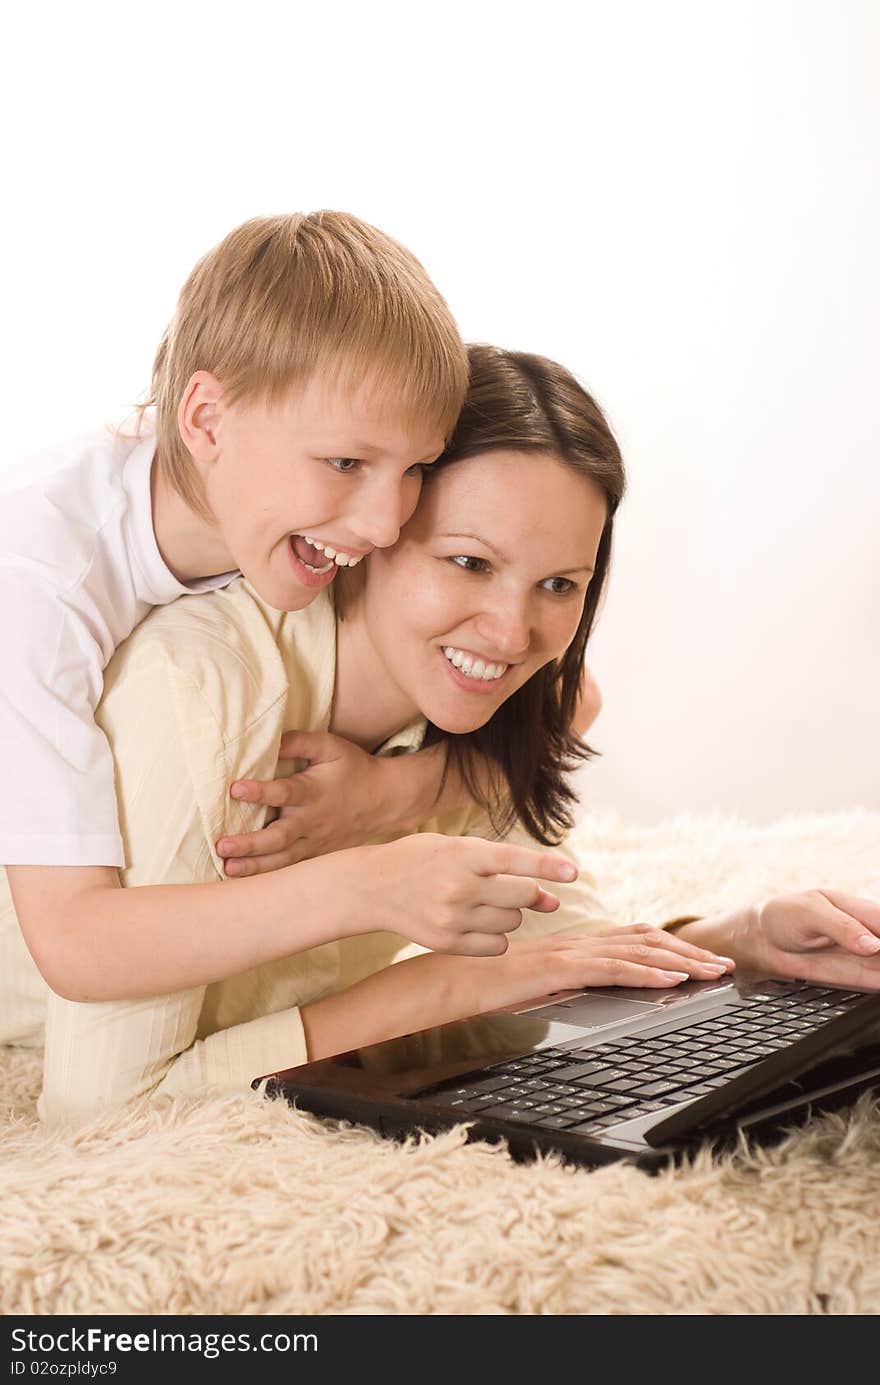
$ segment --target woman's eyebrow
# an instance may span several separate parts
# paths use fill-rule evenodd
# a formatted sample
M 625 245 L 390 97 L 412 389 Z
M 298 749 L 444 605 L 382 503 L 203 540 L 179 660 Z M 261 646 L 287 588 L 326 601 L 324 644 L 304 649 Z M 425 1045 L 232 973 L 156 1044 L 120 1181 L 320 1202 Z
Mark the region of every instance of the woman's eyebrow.
M 505 555 L 486 539 L 479 535 L 469 531 L 447 531 L 440 535 L 441 537 L 456 538 L 462 538 L 478 542 L 487 548 L 497 557 L 505 560 Z

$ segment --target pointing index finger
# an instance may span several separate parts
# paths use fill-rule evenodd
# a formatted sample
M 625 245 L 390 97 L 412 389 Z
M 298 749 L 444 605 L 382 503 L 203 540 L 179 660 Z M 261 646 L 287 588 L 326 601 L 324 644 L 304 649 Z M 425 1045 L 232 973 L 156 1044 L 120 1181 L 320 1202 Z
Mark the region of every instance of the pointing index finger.
M 487 843 L 493 850 L 487 857 L 484 874 L 505 874 L 525 876 L 562 883 L 575 881 L 578 874 L 577 868 L 570 860 L 558 853 L 503 843 Z

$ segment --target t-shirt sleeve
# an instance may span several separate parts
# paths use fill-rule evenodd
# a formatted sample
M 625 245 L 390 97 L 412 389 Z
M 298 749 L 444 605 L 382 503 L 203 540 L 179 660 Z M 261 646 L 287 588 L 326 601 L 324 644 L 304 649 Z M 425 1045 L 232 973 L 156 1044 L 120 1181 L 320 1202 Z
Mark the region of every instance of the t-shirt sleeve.
M 9 567 L 0 568 L 0 754 L 0 865 L 124 865 L 124 852 L 118 823 L 113 758 L 106 738 L 94 719 L 103 686 L 102 650 L 88 629 L 86 618 L 67 605 L 49 583 Z

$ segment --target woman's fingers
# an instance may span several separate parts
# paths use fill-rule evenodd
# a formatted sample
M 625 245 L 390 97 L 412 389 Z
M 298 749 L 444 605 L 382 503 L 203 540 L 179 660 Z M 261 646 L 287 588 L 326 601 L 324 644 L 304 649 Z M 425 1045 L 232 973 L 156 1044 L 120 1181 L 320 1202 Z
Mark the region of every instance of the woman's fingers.
M 575 988 L 591 984 L 618 985 L 630 984 L 618 977 L 630 974 L 628 969 L 634 967 L 640 971 L 653 970 L 662 975 L 673 974 L 678 981 L 684 976 L 692 980 L 717 981 L 731 969 L 726 962 L 709 954 L 711 961 L 655 942 L 641 942 L 603 933 L 579 937 L 570 935 L 556 940 L 555 961 L 562 968 L 567 985 Z M 546 941 L 552 944 L 552 934 Z
M 606 950 L 599 954 L 595 953 L 576 962 L 571 962 L 566 969 L 570 974 L 564 983 L 566 989 L 577 989 L 590 986 L 617 986 L 621 987 L 638 986 L 668 987 L 678 985 L 687 980 L 693 979 L 689 972 L 678 966 L 665 968 L 647 964 L 617 951 Z
M 880 903 L 836 890 L 821 890 L 820 894 L 828 900 L 831 907 L 827 915 L 828 936 L 846 950 L 862 956 L 869 956 L 880 953 Z
M 709 964 L 724 964 L 727 970 L 735 968 L 735 959 L 711 951 L 693 944 L 673 932 L 644 925 L 634 925 L 612 930 L 605 930 L 595 937 L 629 939 L 642 943 L 646 946 L 664 949 Z
M 690 978 L 688 974 L 680 971 L 669 971 L 622 961 L 619 965 L 618 979 L 612 984 L 629 987 L 646 987 L 667 988 L 679 985 Z
M 729 969 L 727 961 L 712 955 L 692 955 L 696 950 L 690 951 L 680 948 L 665 946 L 659 941 L 652 940 L 644 942 L 620 943 L 613 945 L 609 955 L 620 958 L 630 963 L 677 972 L 684 972 L 693 977 L 717 979 Z

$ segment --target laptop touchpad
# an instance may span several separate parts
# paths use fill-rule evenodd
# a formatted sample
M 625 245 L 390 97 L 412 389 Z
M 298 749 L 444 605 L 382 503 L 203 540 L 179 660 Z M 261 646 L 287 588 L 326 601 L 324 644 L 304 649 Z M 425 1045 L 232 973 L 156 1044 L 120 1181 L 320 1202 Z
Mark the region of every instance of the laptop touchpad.
M 674 1007 L 688 1006 L 717 992 L 733 989 L 729 977 L 723 977 L 717 982 L 686 982 L 677 987 L 652 990 L 629 988 L 617 988 L 612 992 L 604 990 L 570 993 L 557 1001 L 550 1001 L 538 1007 L 541 1017 L 581 1028 L 592 1029 L 652 1015 L 659 1018 L 658 1011 L 666 1011 Z
M 568 1001 L 543 1005 L 532 1013 L 539 1014 L 542 1019 L 552 1020 L 582 1029 L 596 1028 L 648 1015 L 653 1007 L 648 1003 L 632 1001 L 608 996 L 584 995 Z

